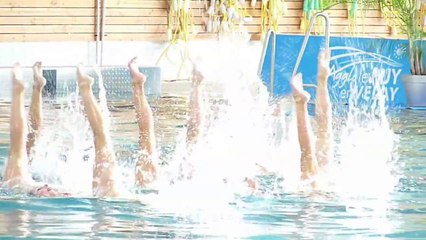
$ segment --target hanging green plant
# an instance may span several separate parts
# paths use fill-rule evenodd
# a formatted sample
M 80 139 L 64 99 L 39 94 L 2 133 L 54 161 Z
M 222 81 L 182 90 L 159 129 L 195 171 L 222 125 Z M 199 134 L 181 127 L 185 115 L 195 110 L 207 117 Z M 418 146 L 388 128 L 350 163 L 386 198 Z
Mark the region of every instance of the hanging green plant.
M 168 23 L 167 35 L 169 43 L 168 45 L 162 53 L 157 61 L 157 66 L 163 58 L 167 58 L 170 63 L 176 64 L 180 64 L 179 72 L 178 75 L 180 76 L 183 69 L 188 61 L 190 62 L 189 56 L 189 51 L 187 43 L 192 37 L 196 35 L 192 19 L 190 6 L 191 0 L 169 0 Z M 169 54 L 171 50 L 177 51 L 179 58 L 177 62 L 170 57 Z
M 244 32 L 244 23 L 251 21 L 251 18 L 247 12 L 244 6 L 245 0 L 211 0 L 210 5 L 207 11 L 208 18 L 206 22 L 206 28 L 207 32 L 220 33 L 229 33 Z
M 190 10 L 190 4 L 191 0 L 170 0 L 169 4 L 168 23 L 168 40 L 173 43 L 181 40 L 187 42 L 192 34 L 195 32 L 194 27 L 192 22 L 192 18 Z
M 324 7 L 323 0 L 305 0 L 303 6 L 303 11 L 302 18 L 300 26 L 300 28 L 302 32 L 306 32 L 311 18 L 316 12 L 323 11 L 324 9 Z
M 349 32 L 356 33 L 358 22 L 360 16 L 362 20 L 362 25 L 364 28 L 365 10 L 379 5 L 377 0 L 305 0 L 303 7 L 303 13 L 300 28 L 302 32 L 306 32 L 311 16 L 317 12 L 325 11 L 339 4 L 346 4 L 347 8 L 348 18 L 350 22 L 349 25 Z M 323 25 L 323 18 L 317 20 L 315 27 L 315 32 L 324 32 Z M 361 13 L 361 15 L 358 14 Z
M 421 28 L 423 32 L 426 32 L 426 2 L 422 2 L 424 3 L 421 3 L 418 17 L 419 18 L 419 22 L 420 22 L 422 26 Z
M 278 30 L 279 23 L 279 19 L 285 15 L 287 11 L 287 5 L 285 1 L 283 0 L 262 0 L 261 13 L 261 22 L 262 38 L 264 37 L 267 31 L 271 29 L 277 32 Z
M 348 3 L 347 6 L 347 12 L 349 23 L 350 21 L 349 28 L 351 33 L 355 33 L 357 24 L 357 15 L 358 5 L 358 1 L 354 1 L 353 3 Z

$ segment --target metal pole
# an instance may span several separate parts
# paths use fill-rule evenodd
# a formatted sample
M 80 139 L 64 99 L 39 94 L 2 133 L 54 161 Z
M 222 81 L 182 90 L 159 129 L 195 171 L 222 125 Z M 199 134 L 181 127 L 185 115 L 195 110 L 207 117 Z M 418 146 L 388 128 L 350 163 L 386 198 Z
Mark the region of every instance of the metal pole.
M 272 38 L 271 53 L 271 57 L 270 76 L 270 88 L 271 96 L 274 97 L 274 89 L 275 71 L 275 66 L 276 48 L 276 36 L 275 32 L 271 31 L 270 33 Z
M 262 52 L 261 59 L 258 70 L 258 74 L 259 78 L 262 75 L 263 65 L 266 57 L 267 49 L 271 36 L 273 38 L 271 48 L 271 60 L 270 73 L 271 71 L 270 80 L 270 91 L 272 96 L 273 96 L 274 86 L 274 78 L 275 58 L 276 52 L 276 35 L 274 31 L 273 30 L 269 30 L 265 38 L 265 42 L 264 43 Z
M 261 76 L 263 68 L 263 66 L 266 54 L 269 41 L 270 36 L 272 31 L 274 30 L 269 30 L 266 36 L 265 41 L 263 44 L 262 52 L 261 57 L 260 63 L 258 67 L 258 75 Z
M 95 61 L 98 66 L 99 64 L 100 50 L 101 28 L 100 30 L 101 14 L 101 0 L 97 0 L 96 5 L 96 59 Z
M 320 12 L 313 15 L 311 18 L 310 24 L 307 32 L 305 35 L 300 52 L 299 53 L 293 72 L 292 76 L 296 75 L 299 66 L 305 50 L 307 43 L 311 33 L 312 28 L 317 17 L 323 17 L 325 21 L 326 33 L 326 49 L 330 48 L 329 47 L 330 41 L 330 25 L 328 15 L 324 13 Z
M 101 21 L 101 35 L 100 33 L 101 46 L 100 57 L 99 66 L 102 66 L 103 62 L 103 56 L 104 43 L 105 29 L 106 8 L 106 5 L 105 0 L 101 0 L 102 4 Z

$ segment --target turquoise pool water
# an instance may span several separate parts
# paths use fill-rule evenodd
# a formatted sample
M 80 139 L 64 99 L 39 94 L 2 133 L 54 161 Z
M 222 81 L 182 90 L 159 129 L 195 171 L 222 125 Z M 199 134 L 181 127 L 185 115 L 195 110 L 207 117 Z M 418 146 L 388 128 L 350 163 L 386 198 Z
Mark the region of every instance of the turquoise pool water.
M 398 184 L 383 200 L 361 194 L 344 196 L 330 192 L 318 192 L 302 193 L 280 190 L 252 195 L 237 195 L 225 204 L 216 204 L 221 199 L 211 201 L 211 208 L 207 205 L 187 209 L 163 207 L 141 198 L 130 200 L 105 200 L 90 198 L 60 198 L 48 199 L 14 195 L 2 188 L 0 195 L 0 236 L 12 238 L 19 237 L 32 238 L 75 239 L 92 238 L 96 239 L 117 238 L 144 239 L 142 238 L 171 239 L 426 239 L 426 111 L 399 110 L 390 114 L 391 128 L 399 137 L 397 169 L 392 173 L 400 176 Z M 124 152 L 136 144 L 135 127 L 132 110 L 121 104 L 112 111 L 114 127 L 113 135 L 117 142 L 116 149 L 119 158 L 124 158 Z M 179 99 L 166 100 L 176 104 L 168 105 L 172 110 L 167 122 L 159 118 L 160 145 L 167 146 L 172 143 L 175 135 L 181 130 L 184 123 L 183 101 Z M 0 168 L 3 169 L 8 147 L 6 130 L 7 114 L 0 116 L 1 129 L 0 138 Z M 183 193 L 173 196 L 184 200 Z M 156 109 L 159 116 L 164 114 L 161 109 Z M 169 203 L 175 199 L 168 199 Z

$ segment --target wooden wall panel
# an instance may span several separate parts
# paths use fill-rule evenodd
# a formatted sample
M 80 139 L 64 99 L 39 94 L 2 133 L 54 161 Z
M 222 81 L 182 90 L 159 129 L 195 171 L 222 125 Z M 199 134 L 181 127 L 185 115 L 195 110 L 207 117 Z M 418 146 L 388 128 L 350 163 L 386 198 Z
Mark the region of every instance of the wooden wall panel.
M 0 41 L 91 41 L 95 40 L 95 24 L 96 18 L 95 1 L 89 0 L 0 0 Z
M 89 41 L 95 40 L 96 25 L 96 0 L 0 0 L 0 41 Z M 164 41 L 168 39 L 166 33 L 167 27 L 168 1 L 164 0 L 105 0 L 106 5 L 105 20 L 105 40 L 131 41 L 144 40 L 155 40 Z M 356 35 L 367 36 L 376 36 L 380 37 L 389 36 L 390 31 L 379 10 L 366 10 L 363 18 L 358 18 L 355 30 Z M 279 20 L 279 31 L 296 34 L 301 33 L 300 26 L 303 2 L 302 0 L 291 0 L 287 2 L 288 10 L 285 16 Z M 346 6 L 340 5 L 328 11 L 332 26 L 331 31 L 332 35 L 349 35 L 354 34 L 350 30 Z M 205 32 L 205 4 L 203 0 L 192 0 L 191 5 L 194 26 L 198 33 L 197 38 L 213 38 L 218 35 Z M 247 13 L 252 17 L 252 21 L 245 24 L 247 31 L 252 35 L 252 39 L 260 39 L 260 25 L 261 21 L 260 14 L 261 1 L 259 0 L 255 8 L 248 7 L 250 1 L 247 0 Z

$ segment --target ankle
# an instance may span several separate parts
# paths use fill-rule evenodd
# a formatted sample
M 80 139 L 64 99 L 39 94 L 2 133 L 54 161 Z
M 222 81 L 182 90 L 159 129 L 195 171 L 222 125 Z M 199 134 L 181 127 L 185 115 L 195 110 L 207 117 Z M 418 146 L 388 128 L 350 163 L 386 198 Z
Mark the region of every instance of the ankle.
M 132 85 L 133 90 L 139 92 L 143 93 L 144 91 L 144 84 L 140 82 L 133 82 Z
M 307 107 L 308 101 L 308 99 L 296 98 L 294 98 L 294 101 L 297 106 L 303 107 Z
M 23 94 L 25 90 L 25 86 L 24 86 L 20 84 L 15 84 L 14 83 L 13 88 L 14 93 L 21 94 Z
M 79 86 L 80 93 L 84 94 L 85 93 L 90 93 L 92 90 L 90 85 L 83 85 Z
M 318 84 L 321 83 L 327 83 L 328 81 L 328 79 L 329 75 L 325 74 L 321 74 L 321 72 L 318 76 Z
M 200 89 L 202 85 L 201 86 L 201 82 L 196 81 L 192 81 L 192 83 L 191 84 L 193 89 Z
M 44 86 L 44 85 L 39 84 L 35 83 L 33 86 L 33 91 L 42 91 L 42 90 Z

